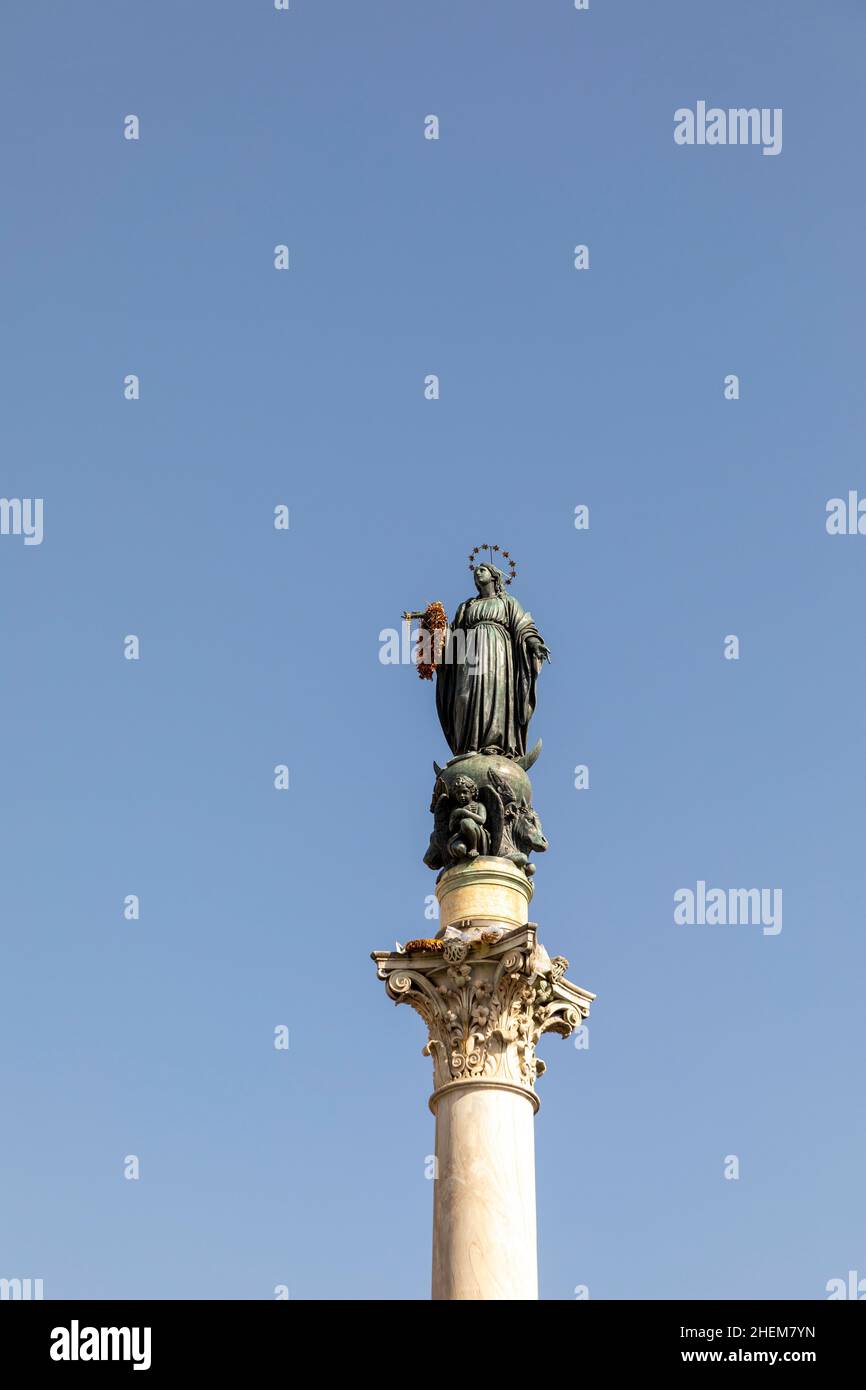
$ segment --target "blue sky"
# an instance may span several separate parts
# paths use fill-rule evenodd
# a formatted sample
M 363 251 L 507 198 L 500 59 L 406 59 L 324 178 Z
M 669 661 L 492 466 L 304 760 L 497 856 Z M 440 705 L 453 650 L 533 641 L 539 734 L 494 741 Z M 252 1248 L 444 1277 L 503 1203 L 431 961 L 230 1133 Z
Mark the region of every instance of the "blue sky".
M 46 1297 L 269 1298 L 282 1282 L 295 1298 L 427 1298 L 432 1194 L 423 1170 L 434 1141 L 421 1020 L 387 1002 L 368 953 L 424 932 L 432 761 L 446 755 L 429 685 L 379 660 L 379 631 L 435 598 L 452 611 L 469 592 L 466 551 L 495 540 L 517 556 L 516 592 L 552 648 L 530 734 L 545 741 L 532 781 L 551 851 L 539 861 L 532 915 L 576 982 L 596 992 L 588 1052 L 548 1037 L 536 1130 L 541 1297 L 652 1298 L 823 1297 L 827 1280 L 866 1268 L 862 1078 L 865 539 L 826 535 L 826 500 L 866 486 L 863 458 L 862 6 L 854 1 L 714 5 L 505 0 L 294 0 L 287 14 L 265 1 L 106 3 L 6 8 L 2 22 L 3 496 L 44 498 L 43 545 L 0 536 L 3 653 L 0 1276 L 43 1277 Z M 675 145 L 673 111 L 696 103 L 783 108 L 783 152 Z M 784 930 L 676 926 L 672 894 L 697 883 L 783 889 Z M 574 244 L 590 246 L 590 271 L 572 269 Z M 290 791 L 272 789 L 276 763 L 290 766 Z M 291 507 L 290 531 L 272 529 L 277 503 Z M 140 375 L 141 400 L 123 400 L 126 374 Z M 291 270 L 273 270 L 277 243 L 290 245 Z M 125 635 L 140 636 L 141 660 L 123 660 Z M 140 141 L 122 139 L 126 114 L 140 116 Z M 590 790 L 573 790 L 575 764 L 590 766 Z M 139 1155 L 140 1181 L 123 1179 L 124 1155 Z M 290 1027 L 289 1052 L 273 1050 L 275 1025 Z M 440 400 L 423 399 L 426 374 L 440 375 Z M 129 893 L 141 896 L 141 920 L 123 920 Z M 726 374 L 740 376 L 740 400 L 723 399 Z M 740 661 L 722 658 L 728 633 L 740 637 Z M 590 530 L 573 529 L 578 503 L 590 506 Z M 422 138 L 428 113 L 442 123 L 438 142 Z M 723 1179 L 728 1154 L 740 1157 L 740 1180 Z

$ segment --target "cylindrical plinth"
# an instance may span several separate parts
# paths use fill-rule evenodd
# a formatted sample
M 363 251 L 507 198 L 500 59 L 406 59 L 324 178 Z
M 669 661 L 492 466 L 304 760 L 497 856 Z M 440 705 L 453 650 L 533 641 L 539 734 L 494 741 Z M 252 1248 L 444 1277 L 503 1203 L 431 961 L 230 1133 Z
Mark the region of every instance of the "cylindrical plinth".
M 528 919 L 528 905 L 533 893 L 532 883 L 525 873 L 508 860 L 496 857 L 477 857 L 446 870 L 436 884 L 436 895 L 439 903 L 440 935 L 450 926 L 460 921 L 479 919 L 500 923 L 510 929 L 526 926 Z
M 434 1185 L 433 1260 L 432 1295 L 433 1300 L 538 1300 L 533 1119 L 538 1100 L 522 1087 L 480 1082 L 453 1083 L 440 1089 L 430 1100 L 436 1117 L 437 1176 Z

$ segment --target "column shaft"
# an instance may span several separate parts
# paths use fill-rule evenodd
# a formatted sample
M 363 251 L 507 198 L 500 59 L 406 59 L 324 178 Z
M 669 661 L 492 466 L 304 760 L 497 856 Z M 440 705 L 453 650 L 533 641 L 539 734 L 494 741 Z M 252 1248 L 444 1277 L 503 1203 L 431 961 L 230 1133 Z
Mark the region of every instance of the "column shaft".
M 538 1298 L 535 1196 L 533 1097 L 517 1088 L 499 1084 L 468 1083 L 445 1089 L 435 1097 L 437 1177 L 434 1184 L 434 1213 L 432 1299 L 437 1300 L 534 1300 Z

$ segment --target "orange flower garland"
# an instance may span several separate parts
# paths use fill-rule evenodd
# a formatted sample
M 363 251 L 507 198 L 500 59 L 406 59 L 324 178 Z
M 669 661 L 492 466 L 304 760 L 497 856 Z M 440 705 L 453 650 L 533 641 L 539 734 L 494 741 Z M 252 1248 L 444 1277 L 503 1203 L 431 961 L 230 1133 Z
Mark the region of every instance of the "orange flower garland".
M 418 659 L 422 650 L 420 645 L 416 652 L 416 662 L 419 678 L 428 680 L 432 678 L 438 664 L 437 656 L 441 655 L 442 638 L 437 638 L 437 633 L 443 632 L 447 627 L 447 616 L 443 606 L 439 601 L 429 604 L 420 620 L 420 628 L 429 633 L 432 640 L 430 644 L 431 648 L 432 661 L 424 662 Z

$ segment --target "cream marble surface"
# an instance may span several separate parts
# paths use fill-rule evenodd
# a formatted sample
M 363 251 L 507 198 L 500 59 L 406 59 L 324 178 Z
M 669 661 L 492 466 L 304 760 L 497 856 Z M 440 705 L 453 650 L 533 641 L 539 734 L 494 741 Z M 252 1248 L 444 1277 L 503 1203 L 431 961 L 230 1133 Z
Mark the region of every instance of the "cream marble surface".
M 436 885 L 436 894 L 439 905 L 440 935 L 450 925 L 477 917 L 502 923 L 510 928 L 527 925 L 528 906 L 533 893 L 532 883 L 522 871 L 503 858 L 480 857 L 445 871 Z
M 434 1183 L 434 1217 L 432 1299 L 436 1300 L 535 1300 L 538 1296 L 537 1273 L 533 1107 L 527 1094 L 498 1084 L 464 1083 L 433 1098 L 437 1121 L 436 1147 L 438 1175 Z

